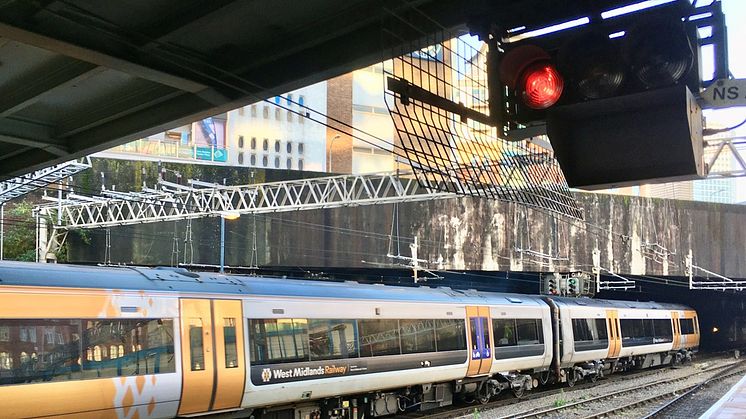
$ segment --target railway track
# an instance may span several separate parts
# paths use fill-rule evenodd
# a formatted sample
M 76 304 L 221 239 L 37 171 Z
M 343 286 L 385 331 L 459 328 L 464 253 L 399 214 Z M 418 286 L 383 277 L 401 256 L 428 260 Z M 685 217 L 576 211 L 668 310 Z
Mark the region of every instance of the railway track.
M 633 388 L 616 391 L 598 396 L 550 408 L 536 409 L 522 413 L 511 415 L 505 417 L 516 419 L 550 417 L 557 417 L 571 409 L 575 410 L 616 399 L 620 397 L 688 380 L 690 376 L 659 380 Z M 730 371 L 726 373 L 721 373 L 716 377 L 711 376 L 701 383 L 661 393 L 651 397 L 640 399 L 596 413 L 584 416 L 577 416 L 585 419 L 604 418 L 672 397 L 710 381 L 717 380 L 741 373 L 746 370 L 743 360 L 730 364 L 718 366 L 703 370 L 697 374 L 712 373 L 721 370 Z
M 695 395 L 701 390 L 713 383 L 721 381 L 738 374 L 742 374 L 745 370 L 739 369 L 734 366 L 732 371 L 710 378 L 694 386 L 682 394 L 676 396 L 644 417 L 643 419 L 647 419 L 668 417 L 681 403 Z
M 606 376 L 602 382 L 593 383 L 588 381 L 582 382 L 578 382 L 574 387 L 570 388 L 560 384 L 541 390 L 537 390 L 531 393 L 525 395 L 519 399 L 512 396 L 502 396 L 497 400 L 482 404 L 472 404 L 465 406 L 459 406 L 455 407 L 451 406 L 440 409 L 416 412 L 403 413 L 397 416 L 398 418 L 409 419 L 421 418 L 425 417 L 435 419 L 443 419 L 471 415 L 477 412 L 484 412 L 493 409 L 518 404 L 525 401 L 537 399 L 549 396 L 564 394 L 595 388 L 602 383 L 611 383 L 615 381 L 637 379 L 660 374 L 662 368 L 670 368 L 670 366 L 663 366 L 641 371 L 634 371 L 623 373 L 618 373 Z M 528 411 L 524 413 L 529 416 L 513 415 L 505 416 L 509 418 L 526 417 L 533 417 Z M 712 371 L 719 368 L 723 368 L 725 366 L 717 366 L 702 371 L 703 373 Z M 703 361 L 710 358 L 710 355 L 699 360 Z

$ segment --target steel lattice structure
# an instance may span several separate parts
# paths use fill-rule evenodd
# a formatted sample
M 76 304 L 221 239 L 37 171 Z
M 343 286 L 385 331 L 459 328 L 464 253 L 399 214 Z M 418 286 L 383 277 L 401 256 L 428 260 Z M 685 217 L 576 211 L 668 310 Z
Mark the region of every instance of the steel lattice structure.
M 155 188 L 143 188 L 143 192 L 131 192 L 103 191 L 101 196 L 83 196 L 71 193 L 62 198 L 44 197 L 50 203 L 36 207 L 35 212 L 39 226 L 38 259 L 44 261 L 43 255 L 53 254 L 63 245 L 69 230 L 108 227 L 219 216 L 226 213 L 252 214 L 282 212 L 418 201 L 451 198 L 456 194 L 424 188 L 410 175 L 398 173 L 386 173 L 369 175 L 347 175 L 246 185 L 230 186 L 191 180 L 188 186 L 160 180 Z
M 45 198 L 52 203 L 38 207 L 39 214 L 47 219 L 57 230 L 96 228 L 216 216 L 227 212 L 244 214 L 281 212 L 428 200 L 454 197 L 455 194 L 420 187 L 415 179 L 392 173 L 371 175 L 348 175 L 248 185 L 230 186 L 189 180 L 189 186 L 159 180 L 157 188 L 152 189 L 146 188 L 141 192 L 124 193 L 112 191 L 104 191 L 102 196 L 90 197 L 70 194 L 61 200 L 53 197 Z
M 91 164 L 89 157 L 82 158 L 84 159 L 70 161 L 32 172 L 28 174 L 0 182 L 0 205 L 4 203 L 34 191 L 59 182 L 67 178 L 90 168 Z

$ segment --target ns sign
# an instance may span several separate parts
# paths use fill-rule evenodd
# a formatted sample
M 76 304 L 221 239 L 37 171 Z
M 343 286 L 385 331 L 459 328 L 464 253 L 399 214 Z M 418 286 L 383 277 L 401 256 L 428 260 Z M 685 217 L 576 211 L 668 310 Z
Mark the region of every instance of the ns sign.
M 713 109 L 732 107 L 746 106 L 746 79 L 730 79 L 726 80 L 719 80 L 713 83 L 701 93 L 702 108 Z

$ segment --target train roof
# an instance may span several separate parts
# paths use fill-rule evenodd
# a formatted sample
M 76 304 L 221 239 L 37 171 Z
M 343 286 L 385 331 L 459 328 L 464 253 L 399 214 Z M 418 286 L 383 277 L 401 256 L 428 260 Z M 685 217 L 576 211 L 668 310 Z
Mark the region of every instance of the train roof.
M 192 272 L 178 268 L 154 268 L 127 266 L 109 267 L 2 261 L 0 265 L 0 285 L 63 287 L 74 288 L 88 288 L 208 294 L 220 294 L 350 299 L 439 303 L 459 303 L 476 305 L 493 304 L 520 304 L 526 306 L 545 306 L 541 296 L 452 289 L 447 287 L 408 287 L 377 284 L 362 284 L 350 281 L 340 282 L 264 277 L 229 275 L 207 272 Z M 575 304 L 588 306 L 621 307 L 681 309 L 688 309 L 682 305 L 605 300 L 564 298 L 553 298 L 561 305 Z

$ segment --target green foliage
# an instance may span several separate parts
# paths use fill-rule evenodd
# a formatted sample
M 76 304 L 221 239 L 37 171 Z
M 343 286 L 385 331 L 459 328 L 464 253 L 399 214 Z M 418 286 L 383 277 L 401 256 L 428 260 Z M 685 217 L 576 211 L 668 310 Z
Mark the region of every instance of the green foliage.
M 474 408 L 474 411 L 472 417 L 475 419 L 479 419 L 481 417 L 481 413 L 480 413 L 478 408 Z
M 559 407 L 563 406 L 567 404 L 567 400 L 564 396 L 564 392 L 562 389 L 559 396 L 554 400 L 553 405 L 555 407 Z
M 14 206 L 6 205 L 4 225 L 4 259 L 8 260 L 29 261 L 35 261 L 35 220 L 32 215 L 33 207 L 31 203 L 26 201 L 22 201 Z

